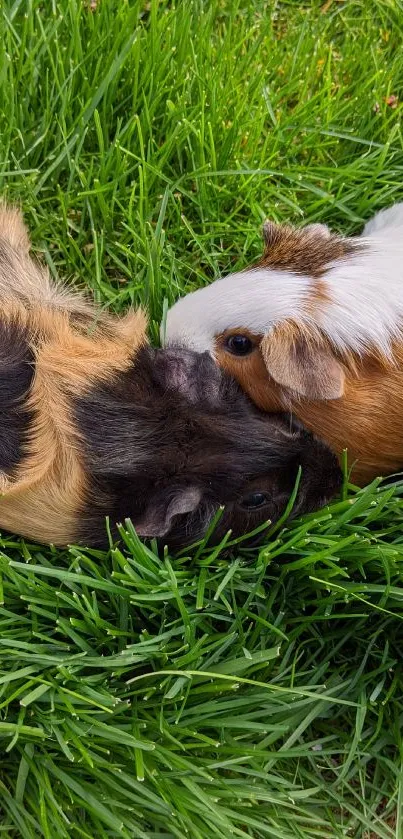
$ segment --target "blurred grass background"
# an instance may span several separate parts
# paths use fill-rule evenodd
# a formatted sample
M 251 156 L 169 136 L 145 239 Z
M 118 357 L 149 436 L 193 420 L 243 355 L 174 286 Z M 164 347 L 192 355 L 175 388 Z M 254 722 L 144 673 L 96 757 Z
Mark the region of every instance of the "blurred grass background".
M 8 839 L 211 838 L 216 837 L 402 839 L 403 766 L 402 722 L 403 514 L 402 483 L 386 487 L 374 485 L 272 535 L 260 550 L 248 553 L 239 544 L 161 561 L 126 526 L 120 547 L 107 554 L 78 550 L 60 551 L 27 545 L 4 534 L 0 552 L 0 834 Z M 22 204 L 35 249 L 53 273 L 92 291 L 98 301 L 117 310 L 142 301 L 150 309 L 150 336 L 156 339 L 164 302 L 229 270 L 243 267 L 260 252 L 262 219 L 326 222 L 342 232 L 356 232 L 377 209 L 403 199 L 403 157 L 401 127 L 403 4 L 398 0 L 295 2 L 223 0 L 143 3 L 136 0 L 4 0 L 0 10 L 0 174 L 1 194 Z

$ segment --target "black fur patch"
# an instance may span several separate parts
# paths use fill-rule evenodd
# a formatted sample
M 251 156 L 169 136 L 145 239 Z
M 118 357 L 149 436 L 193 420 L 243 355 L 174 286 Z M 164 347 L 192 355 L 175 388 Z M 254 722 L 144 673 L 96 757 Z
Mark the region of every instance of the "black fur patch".
M 26 399 L 31 386 L 35 370 L 33 353 L 30 347 L 23 327 L 14 321 L 0 321 L 0 470 L 10 476 L 20 462 L 24 454 L 25 445 L 30 424 L 32 420 L 32 412 L 26 409 Z
M 252 530 L 267 519 L 276 520 L 283 510 L 293 487 L 299 464 L 303 466 L 304 476 L 301 482 L 298 511 L 313 509 L 336 491 L 340 481 L 340 471 L 336 459 L 327 448 L 301 429 L 290 434 L 286 420 L 260 413 L 242 392 L 234 380 L 222 373 L 209 356 L 182 350 L 154 350 L 148 347 L 138 352 L 130 369 L 90 389 L 86 395 L 74 401 L 74 416 L 83 439 L 82 459 L 87 478 L 88 494 L 84 508 L 79 513 L 77 541 L 102 546 L 105 542 L 105 516 L 110 515 L 111 526 L 129 516 L 140 533 L 162 537 L 170 547 L 176 548 L 201 538 L 219 505 L 225 505 L 226 511 L 221 523 L 223 529 L 239 535 Z M 255 511 L 246 509 L 241 501 L 252 492 L 264 492 L 268 503 Z

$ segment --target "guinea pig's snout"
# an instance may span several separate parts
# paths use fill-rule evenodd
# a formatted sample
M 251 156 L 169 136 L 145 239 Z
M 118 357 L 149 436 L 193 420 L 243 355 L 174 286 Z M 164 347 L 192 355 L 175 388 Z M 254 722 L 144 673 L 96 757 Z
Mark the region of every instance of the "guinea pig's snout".
M 206 352 L 199 353 L 179 345 L 171 345 L 166 349 L 158 350 L 154 352 L 155 363 L 160 381 L 170 390 L 175 390 L 188 401 L 196 405 L 202 400 L 206 400 L 218 406 L 220 397 L 220 385 L 223 378 L 223 373 L 216 365 L 210 353 Z

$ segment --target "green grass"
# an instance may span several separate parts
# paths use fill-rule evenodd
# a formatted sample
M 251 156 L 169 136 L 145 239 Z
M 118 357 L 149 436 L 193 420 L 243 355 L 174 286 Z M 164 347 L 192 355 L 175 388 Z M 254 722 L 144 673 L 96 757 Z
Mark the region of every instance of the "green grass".
M 161 560 L 126 527 L 120 547 L 108 553 L 42 548 L 2 535 L 0 556 L 0 837 L 7 839 L 133 839 L 226 839 L 230 836 L 263 839 L 402 839 L 403 791 L 403 482 L 390 486 L 374 485 L 272 535 L 260 551 L 248 552 L 239 544 Z M 96 299 L 118 311 L 137 301 L 149 306 L 153 339 L 166 302 L 224 272 L 245 265 L 259 253 L 261 220 L 324 221 L 345 232 L 355 232 L 374 211 L 403 197 L 401 107 L 387 104 L 388 96 L 402 94 L 403 4 L 398 0 L 352 0 L 321 3 L 230 0 L 155 2 L 100 0 L 92 11 L 84 0 L 5 0 L 1 6 L 0 163 L 1 193 L 22 202 L 35 247 L 55 273 L 93 291 Z

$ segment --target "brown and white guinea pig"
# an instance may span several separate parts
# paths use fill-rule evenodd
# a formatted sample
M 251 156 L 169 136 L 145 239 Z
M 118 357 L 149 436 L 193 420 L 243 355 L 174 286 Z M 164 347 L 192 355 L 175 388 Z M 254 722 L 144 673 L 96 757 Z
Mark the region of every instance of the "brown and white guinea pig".
M 267 411 L 289 410 L 339 455 L 347 447 L 354 482 L 363 484 L 379 475 L 391 474 L 403 466 L 403 205 L 396 205 L 376 215 L 366 226 L 361 237 L 347 238 L 331 233 L 326 226 L 315 224 L 299 229 L 267 222 L 264 227 L 264 253 L 259 262 L 244 271 L 227 276 L 179 300 L 168 313 L 165 331 L 165 343 L 179 342 L 198 351 L 209 351 L 223 369 L 234 376 L 258 407 Z
M 340 470 L 332 452 L 299 426 L 291 427 L 284 417 L 274 418 L 258 411 L 233 378 L 218 368 L 208 353 L 203 356 L 183 349 L 155 350 L 146 341 L 146 320 L 142 311 L 130 312 L 123 319 L 104 313 L 82 297 L 51 281 L 46 270 L 30 258 L 28 236 L 19 211 L 0 207 L 0 527 L 38 541 L 63 545 L 74 542 L 100 547 L 107 543 L 105 517 L 109 516 L 115 534 L 115 523 L 130 516 L 140 536 L 159 538 L 176 548 L 202 537 L 220 505 L 227 505 L 217 537 L 231 527 L 237 536 L 270 519 L 275 519 L 285 509 L 300 463 L 304 470 L 295 512 L 311 510 L 330 499 L 340 484 Z

